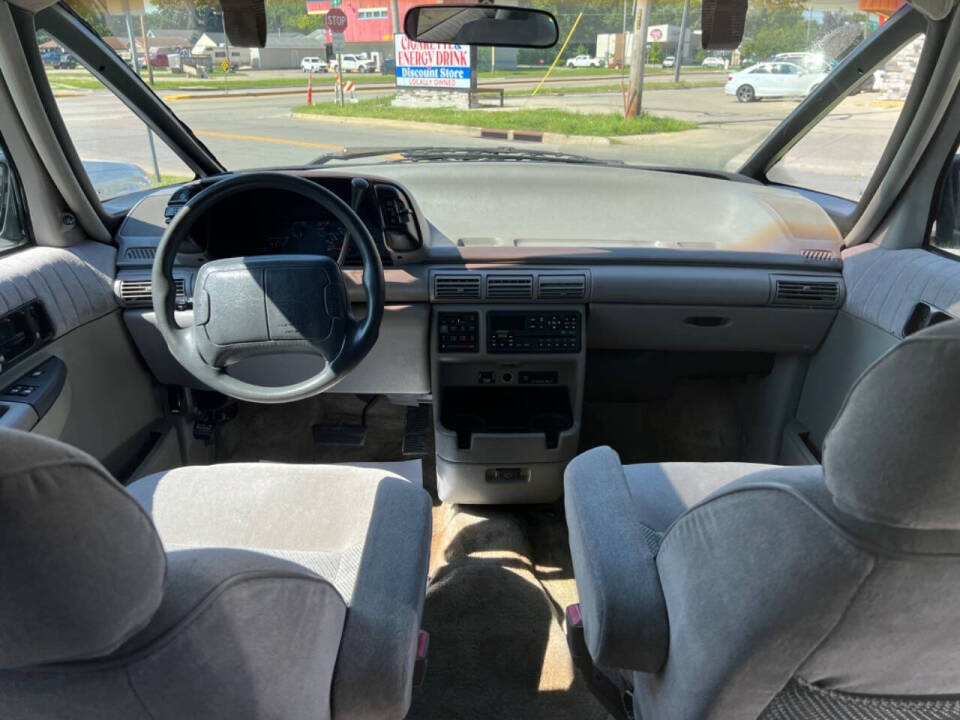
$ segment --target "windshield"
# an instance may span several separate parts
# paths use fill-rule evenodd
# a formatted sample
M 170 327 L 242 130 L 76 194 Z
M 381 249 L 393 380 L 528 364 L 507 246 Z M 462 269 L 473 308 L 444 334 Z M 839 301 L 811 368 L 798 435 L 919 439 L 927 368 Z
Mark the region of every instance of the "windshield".
M 549 151 L 554 161 L 581 159 L 735 172 L 782 119 L 896 10 L 897 2 L 750 0 L 743 43 L 734 51 L 706 51 L 701 46 L 701 0 L 653 0 L 647 19 L 627 0 L 528 3 L 556 14 L 560 39 L 554 48 L 540 50 L 421 44 L 395 33 L 394 4 L 402 17 L 415 0 L 266 0 L 267 44 L 263 49 L 234 46 L 225 35 L 220 4 L 206 0 L 154 0 L 144 5 L 70 0 L 72 6 L 124 60 L 137 66 L 142 77 L 228 169 L 308 164 L 320 158 L 325 163 L 411 161 L 403 150 L 430 148 L 481 149 L 487 156 L 505 145 L 518 152 Z M 162 166 L 173 155 L 149 146 L 142 131 L 125 133 L 108 109 L 115 100 L 56 39 L 39 34 L 48 75 L 67 123 L 96 109 L 98 123 L 75 138 L 81 158 L 134 164 L 158 178 L 183 176 L 183 169 Z M 885 82 L 883 68 L 866 74 L 858 92 L 843 101 L 841 117 L 822 144 L 829 159 L 882 147 L 895 121 L 908 85 L 901 72 Z M 627 118 L 628 92 L 638 24 L 647 30 L 638 115 Z M 344 33 L 333 35 L 324 26 L 333 7 L 345 15 Z M 823 174 L 823 156 L 807 162 Z M 837 159 L 838 174 L 850 171 Z M 862 174 L 860 158 L 850 162 Z M 378 157 L 371 148 L 393 153 Z

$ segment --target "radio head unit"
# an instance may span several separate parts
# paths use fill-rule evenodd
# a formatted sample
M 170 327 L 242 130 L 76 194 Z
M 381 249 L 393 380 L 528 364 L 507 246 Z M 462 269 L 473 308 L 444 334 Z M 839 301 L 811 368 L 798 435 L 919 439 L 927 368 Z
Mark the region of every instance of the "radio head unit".
M 581 312 L 574 310 L 535 310 L 501 311 L 487 311 L 486 320 L 487 352 L 491 354 L 529 353 L 538 354 L 575 354 L 581 352 Z

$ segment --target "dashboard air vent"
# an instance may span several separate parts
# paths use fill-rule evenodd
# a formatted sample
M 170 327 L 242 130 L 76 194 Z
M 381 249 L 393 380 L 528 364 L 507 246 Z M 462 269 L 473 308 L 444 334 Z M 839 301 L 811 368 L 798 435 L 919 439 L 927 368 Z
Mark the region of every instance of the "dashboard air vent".
M 777 278 L 775 284 L 774 305 L 813 307 L 835 307 L 840 299 L 840 281 L 832 280 L 822 281 L 816 280 Z
M 533 296 L 533 277 L 529 275 L 488 275 L 486 281 L 486 295 L 488 300 L 531 300 Z
M 122 280 L 119 284 L 119 291 L 122 302 L 127 306 L 152 305 L 152 282 L 149 280 Z M 185 282 L 183 278 L 175 278 L 176 295 L 179 297 L 185 297 Z
M 446 274 L 434 276 L 434 299 L 439 300 L 480 300 L 480 274 Z
M 542 275 L 539 280 L 538 299 L 543 300 L 575 300 L 584 299 L 586 282 L 584 275 Z
M 156 248 L 147 246 L 145 247 L 133 247 L 127 248 L 124 254 L 125 259 L 130 260 L 142 260 L 151 261 L 155 258 Z

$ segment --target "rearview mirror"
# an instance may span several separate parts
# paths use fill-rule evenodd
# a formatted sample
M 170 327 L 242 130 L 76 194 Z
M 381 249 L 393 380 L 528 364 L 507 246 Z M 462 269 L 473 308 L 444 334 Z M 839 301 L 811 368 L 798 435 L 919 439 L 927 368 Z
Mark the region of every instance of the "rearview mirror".
M 266 46 L 266 18 L 264 0 L 220 0 L 223 17 L 224 28 L 230 44 L 241 47 L 262 48 Z
M 421 42 L 513 47 L 548 48 L 556 45 L 559 35 L 556 18 L 546 11 L 504 6 L 473 4 L 469 5 L 415 6 L 407 12 L 404 23 L 404 30 L 407 37 Z
M 736 49 L 741 43 L 743 39 L 748 0 L 703 0 L 701 11 L 701 44 L 704 49 L 729 50 Z

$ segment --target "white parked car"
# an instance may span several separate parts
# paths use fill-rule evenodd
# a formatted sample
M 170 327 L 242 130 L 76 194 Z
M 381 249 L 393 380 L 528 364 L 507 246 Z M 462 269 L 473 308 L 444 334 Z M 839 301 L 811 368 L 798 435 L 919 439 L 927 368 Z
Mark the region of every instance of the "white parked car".
M 780 53 L 770 58 L 768 62 L 786 62 L 795 64 L 805 68 L 809 71 L 828 71 L 837 65 L 836 61 L 825 57 L 822 53 L 800 52 L 794 53 Z
M 662 68 L 671 68 L 675 66 L 676 60 L 675 56 L 668 56 L 663 59 L 661 64 Z
M 590 67 L 599 68 L 603 66 L 603 61 L 599 58 L 584 54 L 568 59 L 566 62 L 566 68 L 575 68 Z
M 310 57 L 304 57 L 301 62 L 301 70 L 304 72 L 325 72 L 328 70 L 328 66 L 327 62 L 319 57 L 314 56 Z
M 702 62 L 702 67 L 717 68 L 726 68 L 726 62 L 723 58 L 712 56 L 708 57 L 705 57 Z
M 739 72 L 730 75 L 724 90 L 725 94 L 735 96 L 741 102 L 748 102 L 767 97 L 805 97 L 829 74 L 824 71 L 811 71 L 794 63 L 780 62 L 766 62 L 757 64 Z
M 356 55 L 350 54 L 346 54 L 342 56 L 343 71 L 350 72 L 358 72 L 369 73 L 376 71 L 376 61 L 371 58 L 366 58 Z M 331 69 L 337 70 L 337 60 L 333 60 L 330 65 Z

